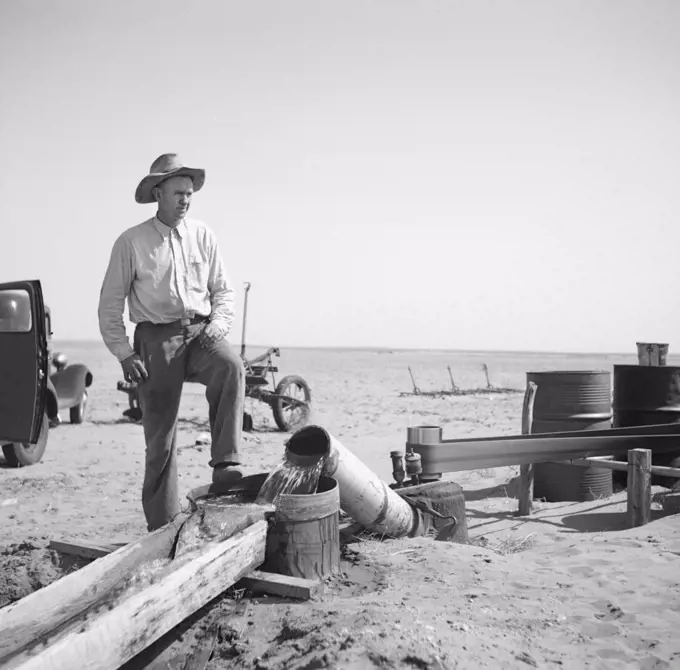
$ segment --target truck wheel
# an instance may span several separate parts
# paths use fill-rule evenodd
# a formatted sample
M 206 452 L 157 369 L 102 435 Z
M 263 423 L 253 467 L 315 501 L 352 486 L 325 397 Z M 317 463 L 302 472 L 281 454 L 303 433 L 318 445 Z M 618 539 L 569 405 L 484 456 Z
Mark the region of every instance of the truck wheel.
M 38 440 L 36 444 L 22 443 L 7 444 L 2 447 L 4 456 L 10 466 L 15 467 L 29 466 L 38 463 L 41 459 L 43 455 L 47 444 L 49 429 L 49 419 L 47 413 L 44 413 L 43 419 Z
M 85 417 L 88 395 L 86 391 L 84 391 L 81 401 L 78 405 L 70 408 L 70 423 L 74 424 L 78 424 L 82 423 Z

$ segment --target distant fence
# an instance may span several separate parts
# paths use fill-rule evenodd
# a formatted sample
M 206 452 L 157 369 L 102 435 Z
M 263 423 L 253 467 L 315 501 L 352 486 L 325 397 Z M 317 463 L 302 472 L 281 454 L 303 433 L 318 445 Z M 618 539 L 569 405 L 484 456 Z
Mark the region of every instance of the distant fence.
M 486 379 L 486 387 L 482 387 L 465 389 L 459 387 L 455 382 L 451 368 L 448 364 L 446 367 L 451 385 L 451 389 L 428 390 L 422 390 L 417 383 L 410 365 L 407 367 L 413 386 L 413 390 L 409 392 L 400 392 L 399 396 L 423 396 L 428 397 L 459 396 L 496 393 L 501 394 L 516 394 L 523 393 L 522 390 L 504 387 L 500 387 L 494 386 L 491 382 L 488 367 L 484 362 L 481 367 Z

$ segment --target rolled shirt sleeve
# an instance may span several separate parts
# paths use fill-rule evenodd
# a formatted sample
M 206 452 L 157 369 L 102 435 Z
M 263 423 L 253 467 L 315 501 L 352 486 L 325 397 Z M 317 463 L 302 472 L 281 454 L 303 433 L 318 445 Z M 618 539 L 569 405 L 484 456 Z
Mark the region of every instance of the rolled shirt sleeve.
M 126 300 L 129 296 L 134 276 L 134 249 L 125 235 L 121 235 L 115 242 L 112 250 L 108 267 L 101 286 L 98 310 L 99 327 L 102 338 L 109 351 L 121 362 L 135 353 L 127 335 L 123 317 Z

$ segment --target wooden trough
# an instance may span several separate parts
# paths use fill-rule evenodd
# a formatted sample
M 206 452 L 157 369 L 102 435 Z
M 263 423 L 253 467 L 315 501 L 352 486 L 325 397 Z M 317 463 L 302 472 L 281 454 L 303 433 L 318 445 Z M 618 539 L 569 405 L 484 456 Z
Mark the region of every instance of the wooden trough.
M 92 562 L 0 610 L 0 667 L 4 670 L 68 670 L 75 668 L 90 670 L 117 670 L 235 584 L 255 592 L 302 599 L 324 593 L 321 579 L 258 571 L 267 561 L 272 529 L 276 528 L 276 512 L 259 505 L 238 505 L 228 510 L 228 530 L 204 540 L 181 543 L 185 529 L 192 530 L 203 519 L 201 510 L 179 516 L 169 524 L 137 541 L 120 547 L 56 541 L 50 545 L 54 550 L 88 559 Z M 297 561 L 293 549 L 289 547 L 290 560 Z M 285 568 L 285 562 L 278 560 L 275 565 Z M 310 554 L 309 544 L 300 551 Z

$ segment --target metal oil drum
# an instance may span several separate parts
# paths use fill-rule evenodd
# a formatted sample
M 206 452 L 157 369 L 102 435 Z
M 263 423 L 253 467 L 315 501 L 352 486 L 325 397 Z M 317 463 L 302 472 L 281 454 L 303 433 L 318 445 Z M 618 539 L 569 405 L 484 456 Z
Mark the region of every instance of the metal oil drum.
M 680 422 L 680 366 L 614 365 L 613 420 L 613 427 L 630 427 Z M 674 453 L 653 454 L 653 442 L 648 446 L 652 451 L 652 465 L 680 467 L 680 444 L 678 451 Z M 680 480 L 666 477 L 652 476 L 652 484 L 670 488 L 679 483 Z M 626 483 L 626 473 L 616 473 L 615 480 Z M 617 454 L 617 460 L 627 460 L 627 453 Z
M 611 398 L 611 373 L 607 371 L 543 371 L 527 373 L 527 381 L 537 385 L 533 408 L 532 434 L 586 430 L 600 430 L 610 428 L 612 419 Z M 587 468 L 560 463 L 534 463 L 534 498 L 555 502 L 572 501 L 583 502 L 611 495 L 613 491 L 612 471 L 601 468 Z

